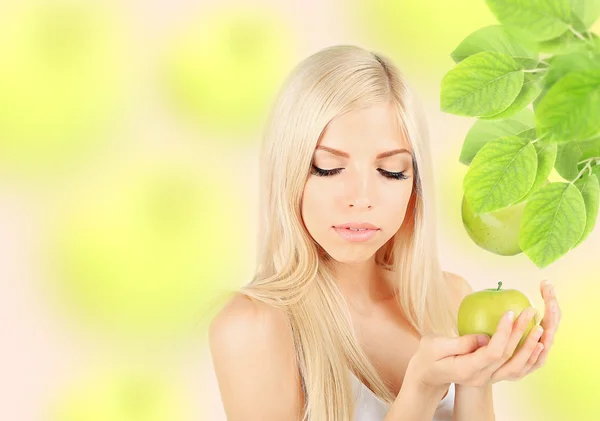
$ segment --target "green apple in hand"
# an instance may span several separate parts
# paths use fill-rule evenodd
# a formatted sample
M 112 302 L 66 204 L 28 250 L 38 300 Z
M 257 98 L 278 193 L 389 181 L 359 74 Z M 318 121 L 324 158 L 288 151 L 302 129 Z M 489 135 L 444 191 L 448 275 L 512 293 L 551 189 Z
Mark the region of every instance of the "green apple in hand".
M 514 311 L 516 321 L 520 313 L 528 307 L 532 306 L 528 298 L 520 291 L 513 289 L 501 289 L 502 282 L 498 282 L 498 287 L 474 292 L 466 296 L 462 301 L 459 308 L 458 317 L 458 331 L 460 336 L 468 334 L 486 334 L 491 337 L 495 332 L 500 321 L 504 314 L 509 311 Z M 533 318 L 527 327 L 516 349 L 518 350 L 524 342 L 531 329 L 536 325 L 537 321 Z

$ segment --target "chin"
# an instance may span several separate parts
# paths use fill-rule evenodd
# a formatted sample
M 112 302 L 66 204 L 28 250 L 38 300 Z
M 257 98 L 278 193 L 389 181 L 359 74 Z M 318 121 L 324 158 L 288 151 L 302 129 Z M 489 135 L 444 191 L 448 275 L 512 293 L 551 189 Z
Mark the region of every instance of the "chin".
M 341 252 L 334 253 L 327 251 L 332 258 L 334 260 L 339 263 L 346 264 L 359 264 L 366 263 L 374 259 L 375 255 L 372 253 L 366 253 L 363 255 L 354 253 L 351 255 Z

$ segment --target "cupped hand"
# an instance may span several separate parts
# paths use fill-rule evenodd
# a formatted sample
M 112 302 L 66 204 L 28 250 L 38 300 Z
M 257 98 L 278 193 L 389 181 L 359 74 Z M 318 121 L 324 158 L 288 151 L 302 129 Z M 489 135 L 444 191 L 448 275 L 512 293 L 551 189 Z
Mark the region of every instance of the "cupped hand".
M 549 284 L 542 282 L 541 290 L 546 304 L 545 314 L 541 324 L 531 329 L 522 345 L 517 349 L 519 343 L 536 311 L 532 306 L 522 311 L 516 321 L 510 311 L 503 315 L 494 334 L 490 339 L 487 335 L 466 335 L 454 338 L 428 335 L 422 337 L 418 349 L 409 363 L 406 374 L 424 385 L 433 388 L 443 388 L 452 383 L 470 386 L 483 386 L 503 380 L 517 380 L 522 378 L 543 365 L 557 330 L 561 315 L 553 289 Z
M 491 376 L 491 382 L 493 383 L 504 380 L 514 381 L 521 379 L 544 365 L 550 349 L 553 345 L 555 336 L 561 319 L 561 311 L 556 296 L 554 288 L 548 281 L 542 281 L 540 288 L 541 294 L 545 303 L 545 313 L 540 325 L 543 332 L 538 342 L 535 335 L 529 334 L 527 341 L 527 345 L 520 349 L 505 363 L 494 372 Z M 529 323 L 521 321 L 521 323 Z M 538 327 L 531 330 L 533 331 Z

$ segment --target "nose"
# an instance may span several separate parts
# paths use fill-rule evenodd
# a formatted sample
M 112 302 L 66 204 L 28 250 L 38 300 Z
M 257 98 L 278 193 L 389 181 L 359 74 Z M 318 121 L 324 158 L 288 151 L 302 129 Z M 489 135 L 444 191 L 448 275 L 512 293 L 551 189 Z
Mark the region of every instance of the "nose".
M 351 208 L 355 207 L 361 209 L 368 209 L 372 208 L 372 206 L 368 200 L 358 200 L 349 204 Z
M 372 176 L 368 174 L 368 171 L 364 172 L 356 171 L 353 177 L 351 177 L 346 181 L 347 185 L 347 202 L 350 208 L 365 209 L 372 209 L 372 198 L 374 194 L 374 187 L 371 182 Z

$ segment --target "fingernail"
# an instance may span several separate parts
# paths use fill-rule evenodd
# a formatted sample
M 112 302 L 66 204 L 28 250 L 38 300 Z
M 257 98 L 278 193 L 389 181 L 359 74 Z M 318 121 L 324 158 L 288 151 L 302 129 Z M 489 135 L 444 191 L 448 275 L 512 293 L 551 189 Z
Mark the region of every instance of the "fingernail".
M 481 346 L 486 345 L 489 341 L 489 337 L 486 335 L 477 335 L 477 341 L 480 347 Z
M 544 331 L 544 329 L 540 326 L 539 325 L 535 327 L 536 329 L 535 335 L 539 338 L 540 337 L 541 337 Z
M 515 315 L 514 311 L 510 311 L 507 313 L 508 321 L 509 319 L 512 323 L 514 321 L 514 317 Z
M 544 345 L 541 343 L 539 343 L 538 346 L 537 354 L 539 355 L 543 350 L 544 349 Z

